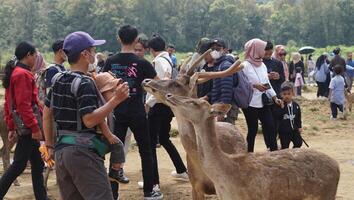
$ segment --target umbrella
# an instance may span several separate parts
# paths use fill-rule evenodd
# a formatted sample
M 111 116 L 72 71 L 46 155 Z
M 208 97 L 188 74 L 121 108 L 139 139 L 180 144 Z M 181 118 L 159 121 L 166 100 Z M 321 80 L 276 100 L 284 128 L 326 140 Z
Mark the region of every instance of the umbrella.
M 304 46 L 306 47 L 302 47 L 299 49 L 299 53 L 302 54 L 308 54 L 313 53 L 316 49 L 314 47 L 308 46 Z

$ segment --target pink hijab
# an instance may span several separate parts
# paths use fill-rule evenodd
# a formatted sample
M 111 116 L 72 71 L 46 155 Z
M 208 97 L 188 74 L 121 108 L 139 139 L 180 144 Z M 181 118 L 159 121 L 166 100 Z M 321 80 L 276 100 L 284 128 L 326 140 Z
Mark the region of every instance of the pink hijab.
M 264 41 L 256 38 L 256 39 L 249 40 L 245 45 L 245 59 L 252 64 L 256 66 L 261 66 L 263 61 L 262 58 L 263 57 L 265 53 L 265 49 L 267 42 Z
M 33 68 L 32 69 L 33 74 L 35 74 L 35 75 L 39 73 L 41 70 L 45 69 L 46 65 L 44 58 L 40 52 L 38 52 L 37 55 L 35 64 Z

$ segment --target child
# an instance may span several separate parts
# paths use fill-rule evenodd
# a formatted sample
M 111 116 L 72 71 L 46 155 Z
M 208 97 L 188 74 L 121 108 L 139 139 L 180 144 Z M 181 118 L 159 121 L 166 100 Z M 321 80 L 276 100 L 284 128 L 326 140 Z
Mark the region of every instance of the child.
M 278 109 L 277 114 L 279 122 L 279 133 L 281 144 L 281 148 L 284 149 L 288 148 L 291 141 L 293 144 L 293 148 L 300 148 L 302 145 L 302 138 L 301 136 L 302 130 L 301 113 L 300 106 L 293 100 L 294 96 L 294 85 L 290 82 L 284 82 L 281 86 L 281 96 L 284 103 L 283 107 Z
M 329 94 L 331 111 L 332 111 L 331 119 L 335 120 L 337 117 L 338 110 L 336 109 L 339 109 L 343 117 L 343 109 L 345 101 L 345 93 L 344 95 L 345 89 L 345 81 L 342 75 L 341 74 L 343 69 L 341 65 L 336 65 L 333 70 L 335 74 L 335 76 L 331 79 L 329 87 L 330 91 Z
M 111 148 L 111 153 L 110 162 L 113 165 L 110 167 L 109 176 L 110 181 L 113 181 L 125 184 L 129 183 L 129 178 L 125 177 L 124 172 L 122 166 L 125 161 L 125 155 L 124 146 L 122 142 L 110 131 L 113 130 L 112 124 L 113 116 L 111 113 L 108 118 L 108 123 L 100 123 L 100 127 L 102 134 L 105 138 L 107 143 L 109 143 Z M 102 73 L 93 77 L 97 86 L 97 88 L 103 97 L 106 102 L 110 100 L 113 96 L 115 87 L 119 84 L 120 80 L 115 78 L 109 73 L 105 72 L 107 73 Z

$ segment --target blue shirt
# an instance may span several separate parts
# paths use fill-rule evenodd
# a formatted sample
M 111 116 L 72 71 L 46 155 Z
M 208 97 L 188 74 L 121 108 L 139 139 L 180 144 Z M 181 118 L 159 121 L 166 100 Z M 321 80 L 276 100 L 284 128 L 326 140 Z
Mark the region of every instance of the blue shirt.
M 171 55 L 170 57 L 172 61 L 172 64 L 175 66 L 173 67 L 177 67 L 177 59 L 175 55 Z
M 330 98 L 330 102 L 334 103 L 338 105 L 344 105 L 345 101 L 345 97 L 344 93 L 345 87 L 345 83 L 344 78 L 340 75 L 335 75 L 331 80 L 329 87 L 332 90 Z

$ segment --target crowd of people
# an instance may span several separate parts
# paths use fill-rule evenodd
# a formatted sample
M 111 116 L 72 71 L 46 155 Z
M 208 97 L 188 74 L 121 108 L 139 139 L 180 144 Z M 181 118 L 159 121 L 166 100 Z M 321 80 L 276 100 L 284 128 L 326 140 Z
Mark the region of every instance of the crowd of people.
M 87 33 L 81 31 L 68 34 L 64 40 L 58 40 L 53 43 L 53 63 L 47 66 L 39 51 L 32 43 L 24 41 L 16 47 L 14 58 L 7 63 L 3 83 L 5 90 L 5 118 L 9 131 L 9 140 L 17 142 L 13 163 L 0 179 L 0 198 L 4 197 L 12 183 L 24 170 L 29 160 L 32 168 L 32 181 L 35 198 L 39 200 L 49 199 L 43 181 L 44 162 L 55 158 L 55 166 L 60 193 L 63 200 L 82 199 L 119 199 L 119 184 L 129 184 L 129 179 L 124 172 L 124 165 L 133 134 L 139 150 L 143 180 L 138 183 L 143 190 L 145 199 L 162 199 L 163 195 L 160 189 L 160 181 L 156 148 L 160 145 L 165 149 L 174 165 L 175 171 L 170 172 L 172 177 L 188 181 L 188 171 L 177 149 L 170 139 L 171 122 L 174 115 L 169 107 L 157 101 L 154 96 L 145 92 L 142 87 L 143 79 L 176 79 L 178 72 L 178 63 L 175 54 L 175 45 L 166 43 L 162 36 L 156 34 L 149 38 L 139 34 L 134 26 L 126 25 L 119 28 L 117 35 L 121 48 L 119 53 L 107 55 L 103 53 L 96 53 L 96 47 L 104 44 L 106 40 L 95 40 Z M 296 52 L 292 54 L 290 64 L 286 60 L 287 53 L 284 45 L 273 46 L 272 42 L 253 38 L 245 44 L 244 68 L 241 72 L 198 85 L 197 92 L 198 97 L 212 103 L 221 103 L 233 105 L 227 115 L 215 117 L 217 121 L 234 124 L 241 109 L 245 117 L 248 129 L 247 136 L 248 152 L 253 152 L 255 140 L 258 130 L 258 121 L 261 122 L 266 147 L 271 151 L 278 150 L 277 138 L 279 134 L 281 149 L 289 148 L 291 141 L 295 149 L 301 147 L 303 142 L 302 134 L 301 110 L 299 104 L 295 102 L 294 97 L 301 94 L 302 87 L 305 83 L 305 74 L 310 75 L 309 82 L 316 80 L 318 87 L 317 96 L 329 97 L 333 120 L 337 117 L 337 109 L 343 112 L 345 89 L 349 92 L 352 84 L 350 76 L 345 73 L 347 65 L 354 67 L 351 52 L 347 61 L 340 57 L 340 48 L 333 50 L 335 56 L 329 62 L 329 55 L 323 54 L 314 63 L 312 56 L 308 57 L 307 73 L 301 55 Z M 202 38 L 198 43 L 194 57 L 210 50 L 196 71 L 224 71 L 231 67 L 239 58 L 235 56 L 222 38 Z M 234 92 L 237 87 L 247 87 L 239 82 L 248 79 L 250 99 L 244 107 L 235 98 Z M 104 157 L 107 152 L 111 152 L 108 175 L 104 165 Z M 38 149 L 42 140 L 48 153 L 42 156 Z M 149 51 L 153 58 L 152 63 L 145 59 L 145 54 Z M 70 64 L 69 70 L 63 66 L 66 61 Z

